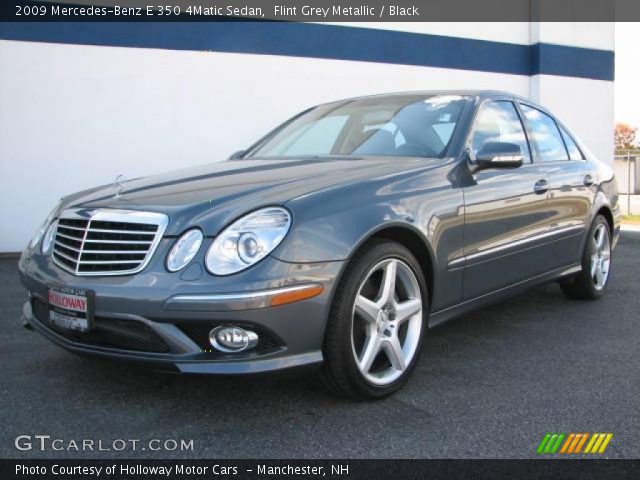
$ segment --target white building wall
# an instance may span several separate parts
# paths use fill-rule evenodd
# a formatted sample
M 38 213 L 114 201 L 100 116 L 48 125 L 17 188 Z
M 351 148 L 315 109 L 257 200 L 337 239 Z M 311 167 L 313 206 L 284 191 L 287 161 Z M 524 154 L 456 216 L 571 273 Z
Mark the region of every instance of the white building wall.
M 457 23 L 447 22 L 347 22 L 333 23 L 327 22 L 328 24 L 357 27 L 438 35 L 460 38 L 482 40 L 527 45 L 531 44 L 531 23 L 527 22 L 461 22 Z
M 550 75 L 535 75 L 531 77 L 530 98 L 546 107 L 571 128 L 574 133 L 578 136 L 599 159 L 613 165 L 614 141 L 614 82 L 608 81 Z M 565 22 L 531 22 L 530 27 L 530 44 L 542 43 L 603 50 L 614 50 L 615 23 Z
M 613 82 L 578 78 L 572 78 L 548 75 L 536 75 L 531 78 L 530 98 L 549 109 L 578 136 L 594 155 L 606 163 L 613 164 L 614 142 L 614 87 Z
M 595 49 L 606 50 L 613 50 L 614 44 L 615 22 L 529 22 L 530 30 L 530 43 L 533 44 L 542 42 L 552 44 Z
M 309 106 L 339 98 L 392 91 L 438 89 L 500 89 L 537 99 L 569 125 L 597 155 L 608 161 L 612 151 L 613 82 L 542 75 L 536 77 L 428 67 L 279 56 L 36 43 L 0 40 L 0 247 L 0 251 L 20 251 L 59 197 L 96 185 L 112 182 L 119 173 L 129 178 L 222 159 L 244 147 L 287 118 Z M 501 24 L 427 24 L 403 23 L 387 24 L 383 28 L 522 44 L 531 43 L 532 26 L 525 23 Z M 613 49 L 612 26 L 588 27 L 599 31 L 597 47 Z M 557 42 L 594 42 L 583 34 L 584 26 L 574 26 Z

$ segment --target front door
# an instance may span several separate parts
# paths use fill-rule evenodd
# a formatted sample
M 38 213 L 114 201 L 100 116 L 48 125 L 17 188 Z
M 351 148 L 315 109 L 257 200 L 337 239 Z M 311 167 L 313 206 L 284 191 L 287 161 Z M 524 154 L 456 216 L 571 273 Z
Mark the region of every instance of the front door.
M 525 161 L 521 167 L 510 169 L 499 168 L 479 170 L 469 175 L 464 191 L 465 210 L 463 298 L 468 300 L 516 283 L 549 270 L 550 264 L 544 253 L 544 246 L 549 230 L 548 196 L 549 180 L 543 165 L 533 162 L 530 148 L 521 117 L 514 103 L 509 100 L 492 100 L 480 107 L 467 146 L 469 160 L 473 164 L 475 155 L 486 142 L 505 142 L 518 144 L 521 148 Z

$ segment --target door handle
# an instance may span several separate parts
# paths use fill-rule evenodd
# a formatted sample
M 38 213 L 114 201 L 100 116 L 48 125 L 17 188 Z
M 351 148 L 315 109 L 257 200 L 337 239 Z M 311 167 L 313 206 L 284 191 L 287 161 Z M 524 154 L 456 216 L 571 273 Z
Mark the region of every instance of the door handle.
M 537 194 L 541 194 L 546 193 L 549 189 L 549 184 L 547 180 L 546 179 L 542 179 L 537 181 L 534 185 L 534 192 Z
M 583 182 L 585 186 L 589 187 L 593 185 L 594 181 L 592 176 L 589 174 L 587 174 L 584 178 Z

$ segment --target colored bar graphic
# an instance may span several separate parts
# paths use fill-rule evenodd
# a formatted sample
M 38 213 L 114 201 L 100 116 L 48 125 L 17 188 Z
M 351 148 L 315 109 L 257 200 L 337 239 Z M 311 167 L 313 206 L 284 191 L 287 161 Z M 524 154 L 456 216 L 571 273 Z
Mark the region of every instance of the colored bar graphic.
M 585 450 L 585 453 L 589 453 L 593 454 L 597 453 L 599 454 L 604 453 L 607 447 L 613 436 L 613 433 L 594 433 Z
M 599 434 L 597 439 L 596 442 L 592 448 L 591 453 L 595 453 L 599 450 L 600 446 L 606 435 L 604 434 Z
M 547 454 L 552 453 L 551 450 L 558 436 L 558 434 L 552 434 L 549 440 L 546 445 L 544 453 Z
M 576 449 L 578 444 L 582 439 L 582 434 L 575 434 L 574 440 L 573 441 L 568 450 L 567 454 L 572 454 L 576 452 Z
M 545 453 L 544 452 L 545 447 L 549 440 L 551 436 L 551 434 L 549 433 L 547 433 L 542 440 L 538 447 L 537 452 L 539 454 Z
M 575 437 L 575 433 L 571 433 L 567 438 L 560 452 L 561 454 L 567 453 L 567 451 L 569 447 L 573 441 Z
M 564 439 L 566 435 L 563 433 L 547 433 L 538 446 L 537 453 L 542 454 L 555 454 L 558 450 Z
M 603 442 L 600 447 L 600 449 L 598 452 L 599 454 L 604 453 L 605 450 L 611 440 L 613 436 L 613 434 L 611 433 L 607 433 L 605 439 Z
M 601 454 L 605 451 L 608 445 L 613 437 L 613 433 L 571 433 L 567 434 L 550 432 L 544 436 L 537 449 L 537 454 L 578 454 L 582 453 Z
M 580 453 L 589 435 L 588 433 L 583 433 L 580 441 L 576 447 L 574 453 Z
M 559 434 L 557 439 L 555 443 L 551 449 L 550 453 L 555 454 L 560 446 L 562 441 L 565 437 L 565 434 Z
M 598 434 L 593 434 L 590 439 L 585 450 L 585 453 L 590 453 L 593 446 L 596 440 L 597 440 Z

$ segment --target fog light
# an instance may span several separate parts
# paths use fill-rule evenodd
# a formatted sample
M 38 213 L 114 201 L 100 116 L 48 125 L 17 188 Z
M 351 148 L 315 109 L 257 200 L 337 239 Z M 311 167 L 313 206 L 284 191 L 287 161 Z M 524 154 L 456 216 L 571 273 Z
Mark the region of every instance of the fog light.
M 210 331 L 209 338 L 210 342 L 213 347 L 218 350 L 227 353 L 231 353 L 244 351 L 254 347 L 258 341 L 258 335 L 254 332 L 233 326 L 219 326 Z

